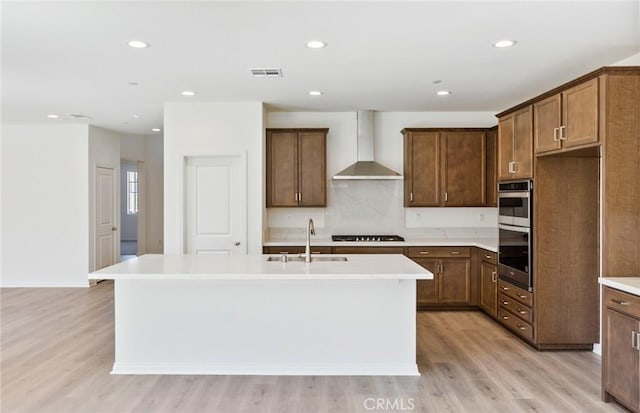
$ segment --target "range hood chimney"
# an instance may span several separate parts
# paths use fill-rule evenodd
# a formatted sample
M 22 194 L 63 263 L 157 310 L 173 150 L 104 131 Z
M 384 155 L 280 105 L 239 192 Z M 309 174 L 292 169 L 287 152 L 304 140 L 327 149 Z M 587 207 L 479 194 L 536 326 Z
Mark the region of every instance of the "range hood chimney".
M 333 176 L 333 180 L 398 180 L 404 178 L 400 174 L 374 161 L 374 120 L 373 111 L 357 111 L 357 162 L 356 162 Z

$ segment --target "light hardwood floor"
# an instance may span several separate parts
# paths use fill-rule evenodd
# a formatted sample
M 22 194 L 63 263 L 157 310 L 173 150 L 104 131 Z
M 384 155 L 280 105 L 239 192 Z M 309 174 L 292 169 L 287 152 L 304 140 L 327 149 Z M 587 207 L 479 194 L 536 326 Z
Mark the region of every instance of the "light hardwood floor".
M 109 374 L 113 360 L 113 283 L 103 282 L 89 289 L 1 289 L 1 412 L 340 412 L 403 411 L 429 412 L 623 412 L 620 408 L 600 401 L 600 358 L 589 352 L 536 352 L 479 312 L 440 312 L 418 313 L 418 333 L 417 354 L 421 377 L 319 377 L 255 376 L 115 376 Z M 376 399 L 380 399 L 386 409 L 376 409 Z

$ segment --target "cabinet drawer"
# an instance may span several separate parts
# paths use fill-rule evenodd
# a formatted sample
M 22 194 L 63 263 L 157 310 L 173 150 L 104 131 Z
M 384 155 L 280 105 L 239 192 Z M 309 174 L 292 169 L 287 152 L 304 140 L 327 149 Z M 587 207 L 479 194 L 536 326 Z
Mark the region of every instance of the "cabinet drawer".
M 470 257 L 471 253 L 471 247 L 409 247 L 407 255 L 412 258 L 431 258 L 466 257 Z
M 511 313 L 507 311 L 502 308 L 498 309 L 498 318 L 501 323 L 517 334 L 530 341 L 533 341 L 534 335 L 534 331 L 532 325 L 523 321 Z
M 498 304 L 500 308 L 508 311 L 516 315 L 523 320 L 529 323 L 533 323 L 533 310 L 517 301 L 501 293 L 500 293 L 498 297 Z
M 481 260 L 494 265 L 497 265 L 497 257 L 495 252 L 490 251 L 482 249 L 479 249 L 479 255 L 481 259 Z
M 352 247 L 348 246 L 339 246 L 337 247 L 333 247 L 333 253 L 336 254 L 404 254 L 404 247 L 360 247 L 356 246 Z
M 263 254 L 300 254 L 305 252 L 305 246 L 283 246 L 279 247 L 270 246 L 266 247 L 263 247 Z M 315 247 L 311 246 L 311 254 L 331 254 L 331 247 Z
M 498 280 L 498 292 L 502 293 L 512 298 L 529 307 L 533 307 L 533 294 L 529 292 L 511 284 L 502 280 Z
M 604 292 L 603 302 L 605 306 L 616 311 L 627 314 L 636 318 L 640 319 L 640 297 L 631 294 L 607 287 L 605 287 Z

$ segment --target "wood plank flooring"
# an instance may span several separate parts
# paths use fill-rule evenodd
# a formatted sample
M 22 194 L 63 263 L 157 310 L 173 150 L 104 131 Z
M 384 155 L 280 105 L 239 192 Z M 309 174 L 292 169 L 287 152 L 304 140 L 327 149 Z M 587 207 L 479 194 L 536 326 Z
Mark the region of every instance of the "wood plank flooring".
M 479 312 L 440 312 L 418 313 L 418 331 L 417 354 L 421 377 L 301 377 L 279 376 L 174 376 L 110 375 L 114 351 L 113 322 L 113 283 L 104 282 L 88 289 L 1 289 L 0 412 L 296 412 L 360 412 L 383 411 L 456 412 L 623 412 L 621 408 L 600 401 L 600 358 L 590 352 L 536 352 Z

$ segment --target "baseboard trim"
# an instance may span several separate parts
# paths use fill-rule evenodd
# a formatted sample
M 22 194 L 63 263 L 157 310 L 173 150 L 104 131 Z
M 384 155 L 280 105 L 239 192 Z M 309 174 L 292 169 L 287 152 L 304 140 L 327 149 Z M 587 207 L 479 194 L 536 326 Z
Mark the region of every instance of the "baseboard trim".
M 111 374 L 116 375 L 278 375 L 287 376 L 291 375 L 350 376 L 421 376 L 416 364 L 404 367 L 374 367 L 363 365 L 324 366 L 320 365 L 295 366 L 241 365 L 208 364 L 196 363 L 123 363 L 115 362 Z
M 0 288 L 87 288 L 90 286 L 88 282 L 85 284 L 0 284 Z

